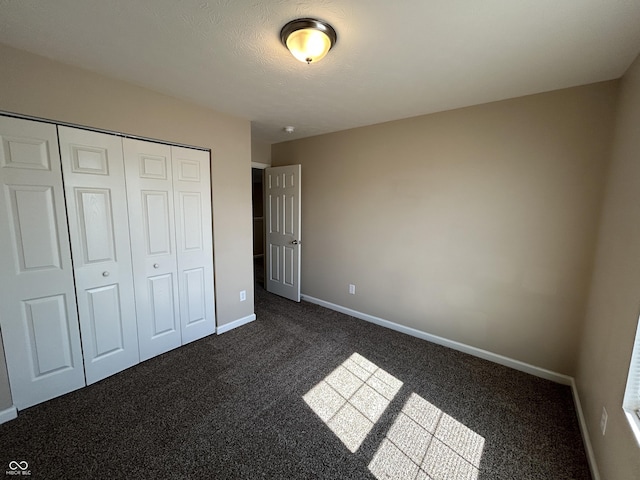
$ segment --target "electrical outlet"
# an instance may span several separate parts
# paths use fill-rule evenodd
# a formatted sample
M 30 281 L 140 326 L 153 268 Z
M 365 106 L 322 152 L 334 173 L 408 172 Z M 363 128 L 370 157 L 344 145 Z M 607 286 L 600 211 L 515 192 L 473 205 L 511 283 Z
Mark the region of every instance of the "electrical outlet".
M 350 284 L 349 287 L 349 294 L 355 295 L 355 288 L 356 288 L 354 284 Z
M 601 431 L 603 436 L 605 435 L 607 425 L 608 415 L 605 407 L 603 406 L 601 419 L 600 424 Z
M 243 290 L 241 291 L 240 292 L 240 301 L 245 301 L 246 299 L 246 292 L 247 291 Z

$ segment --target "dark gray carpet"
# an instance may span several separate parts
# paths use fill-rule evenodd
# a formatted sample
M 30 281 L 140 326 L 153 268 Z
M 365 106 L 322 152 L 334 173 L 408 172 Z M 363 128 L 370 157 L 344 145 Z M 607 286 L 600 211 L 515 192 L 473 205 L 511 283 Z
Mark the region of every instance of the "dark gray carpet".
M 217 479 L 364 479 L 377 478 L 460 479 L 586 479 L 590 477 L 569 388 L 429 343 L 304 302 L 297 304 L 269 294 L 256 286 L 256 321 L 225 334 L 203 339 L 143 363 L 89 387 L 20 412 L 17 419 L 0 426 L 0 475 L 12 460 L 28 462 L 32 478 L 122 479 L 127 478 L 160 479 L 194 478 Z M 308 398 L 321 415 L 332 415 L 322 410 L 323 395 L 307 394 L 317 385 L 323 385 L 325 393 L 330 382 L 338 390 L 350 387 L 338 367 L 350 358 L 354 374 L 368 365 L 379 369 L 366 383 L 381 392 L 397 389 L 388 405 L 364 404 L 354 396 L 349 403 L 377 420 L 369 432 L 351 433 L 349 421 L 325 424 L 303 398 Z M 437 434 L 426 425 L 436 412 Z M 353 446 L 363 440 L 353 454 L 345 444 Z

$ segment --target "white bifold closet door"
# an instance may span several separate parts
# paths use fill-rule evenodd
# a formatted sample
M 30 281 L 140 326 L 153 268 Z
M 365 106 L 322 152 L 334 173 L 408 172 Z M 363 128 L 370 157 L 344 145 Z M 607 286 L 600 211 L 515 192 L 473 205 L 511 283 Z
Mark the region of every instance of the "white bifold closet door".
M 147 359 L 215 331 L 213 300 L 213 278 L 209 157 L 207 152 L 124 138 L 128 199 L 136 301 L 138 318 L 138 335 L 141 361 Z
M 211 210 L 210 168 L 209 152 L 172 146 L 173 181 L 176 234 L 177 263 L 182 341 L 183 344 L 193 341 L 215 332 L 213 269 L 213 256 Z
M 135 293 L 138 317 L 138 334 L 141 360 L 145 360 L 166 351 L 181 345 L 176 253 L 175 249 L 171 159 L 170 147 L 166 145 L 128 139 L 124 139 L 123 144 L 126 159 L 127 187 L 129 202 L 129 214 L 131 225 L 131 239 L 135 285 Z
M 0 306 L 0 321 L 13 403 L 20 410 L 85 386 L 85 380 L 76 305 L 71 257 L 57 137 L 55 125 L 0 116 L 0 250 Z
M 74 266 L 77 301 L 81 329 L 87 385 L 92 383 L 139 363 L 136 315 L 133 282 L 124 164 L 121 137 L 61 126 L 59 126 L 59 138 Z
M 95 382 L 166 351 L 215 332 L 210 173 L 209 152 L 119 137 L 92 131 L 0 116 L 0 323 L 14 405 L 20 410 Z

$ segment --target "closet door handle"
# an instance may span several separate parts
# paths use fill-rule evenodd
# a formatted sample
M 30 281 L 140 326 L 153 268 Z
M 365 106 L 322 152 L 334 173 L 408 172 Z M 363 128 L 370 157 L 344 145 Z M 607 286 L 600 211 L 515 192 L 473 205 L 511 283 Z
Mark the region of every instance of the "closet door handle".
M 107 271 L 104 271 L 102 274 L 103 277 L 107 277 L 111 274 Z
M 160 264 L 157 263 L 153 264 L 153 268 L 157 269 L 158 267 L 159 269 L 159 265 Z

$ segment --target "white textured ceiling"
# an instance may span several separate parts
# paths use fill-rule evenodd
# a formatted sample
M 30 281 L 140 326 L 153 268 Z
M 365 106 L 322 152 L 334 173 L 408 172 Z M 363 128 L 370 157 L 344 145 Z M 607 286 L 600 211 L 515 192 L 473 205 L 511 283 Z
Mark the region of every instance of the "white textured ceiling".
M 640 50 L 640 0 L 226 0 L 0 0 L 0 42 L 195 102 L 251 120 L 253 139 L 270 143 L 497 100 L 621 77 Z M 291 19 L 311 16 L 330 22 L 338 32 L 338 43 L 325 59 L 314 66 L 297 62 L 280 43 L 279 30 Z M 292 136 L 281 130 L 286 125 L 297 126 Z

